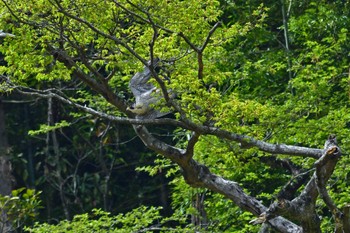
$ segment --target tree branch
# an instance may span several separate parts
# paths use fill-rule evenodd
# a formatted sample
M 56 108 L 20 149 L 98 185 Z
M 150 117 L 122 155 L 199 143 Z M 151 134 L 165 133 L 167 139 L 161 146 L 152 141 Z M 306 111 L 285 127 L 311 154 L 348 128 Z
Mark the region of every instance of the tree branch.
M 118 1 L 114 0 L 113 2 L 117 5 L 116 6 L 122 9 L 126 12 L 133 16 L 134 16 L 142 21 L 142 22 L 150 24 L 151 23 L 148 18 L 143 17 L 135 12 L 128 9 L 120 3 Z M 158 24 L 154 24 L 156 27 L 166 32 L 171 34 L 175 33 L 175 32 Z M 146 11 L 141 9 L 133 3 L 131 1 L 127 1 L 129 4 L 141 12 L 147 15 L 149 15 L 150 14 Z
M 281 154 L 305 157 L 319 158 L 323 151 L 324 150 L 318 149 L 281 144 L 273 144 L 258 140 L 246 135 L 236 134 L 219 128 L 200 125 L 194 123 L 187 120 L 176 120 L 167 118 L 153 119 L 133 119 L 129 118 L 112 116 L 108 114 L 101 112 L 95 110 L 86 106 L 79 105 L 79 104 L 72 101 L 67 98 L 63 97 L 63 94 L 60 95 L 54 92 L 55 90 L 49 90 L 42 92 L 28 88 L 13 86 L 11 87 L 15 89 L 20 93 L 37 97 L 48 98 L 53 97 L 58 99 L 61 101 L 93 115 L 123 124 L 144 125 L 159 125 L 166 124 L 178 127 L 192 131 L 199 135 L 213 135 L 220 138 L 241 143 L 244 143 L 252 147 L 255 147 L 262 151 L 274 154 Z M 123 111 L 123 108 L 117 108 L 129 116 L 133 116 L 127 111 Z
M 220 20 L 219 22 L 215 23 L 215 24 L 209 32 L 203 44 L 200 49 L 200 50 L 202 53 L 207 46 L 209 42 L 211 37 L 215 31 L 221 24 Z
M 222 194 L 231 200 L 242 209 L 250 212 L 257 216 L 264 212 L 267 208 L 261 204 L 261 202 L 246 194 L 240 186 L 235 182 L 227 180 L 210 172 L 208 168 L 192 159 L 188 160 L 186 157 L 186 151 L 169 145 L 153 137 L 144 126 L 134 126 L 135 131 L 147 147 L 171 160 L 179 165 L 182 169 L 183 175 L 186 182 L 193 187 L 203 187 Z M 289 233 L 294 232 L 302 232 L 301 228 L 289 221 L 281 217 L 276 217 L 268 222 L 281 232 Z M 192 144 L 195 139 L 193 139 Z
M 320 232 L 320 219 L 319 219 L 315 209 L 316 201 L 319 194 L 328 207 L 332 212 L 337 223 L 342 222 L 342 213 L 337 208 L 329 196 L 325 187 L 328 180 L 331 176 L 338 161 L 341 153 L 339 148 L 336 144 L 336 139 L 331 135 L 330 138 L 326 141 L 322 156 L 315 162 L 316 170 L 313 176 L 299 196 L 290 201 L 285 199 L 280 199 L 271 205 L 267 211 L 260 217 L 268 219 L 278 215 L 282 215 L 295 220 L 300 219 L 301 213 L 304 217 L 302 219 L 301 224 L 305 232 Z
M 120 98 L 116 95 L 114 91 L 110 90 L 109 87 L 98 82 L 84 73 L 72 58 L 64 51 L 55 48 L 49 45 L 47 45 L 47 51 L 51 54 L 59 61 L 63 63 L 67 68 L 72 69 L 73 75 L 77 77 L 98 93 L 105 97 L 106 100 L 110 103 L 115 106 L 122 111 L 126 112 L 127 106 L 124 100 Z
M 143 125 L 171 125 L 184 128 L 185 126 L 182 122 L 172 119 L 168 118 L 152 119 L 138 119 L 122 117 L 118 117 L 101 112 L 91 108 L 87 106 L 76 103 L 71 100 L 53 92 L 53 90 L 46 91 L 42 92 L 34 91 L 29 88 L 19 87 L 14 88 L 18 93 L 29 96 L 33 96 L 43 98 L 55 98 L 62 102 L 77 108 L 81 110 L 94 116 L 109 120 L 115 122 L 122 124 Z M 29 89 L 27 91 L 21 89 Z
M 336 223 L 335 226 L 335 232 L 343 232 L 338 230 L 341 228 L 342 230 L 342 223 L 341 225 L 343 214 L 337 207 L 329 195 L 326 186 L 327 182 L 334 170 L 335 166 L 341 155 L 340 149 L 338 148 L 335 137 L 334 135 L 330 135 L 329 138 L 325 144 L 324 153 L 320 159 L 316 161 L 315 166 L 316 167 L 315 178 L 316 183 L 318 192 L 320 196 L 330 210 Z
M 185 154 L 186 159 L 188 160 L 192 159 L 192 158 L 194 154 L 194 147 L 197 142 L 198 142 L 199 138 L 200 135 L 198 133 L 194 132 L 191 137 L 189 141 L 188 142 Z
M 249 146 L 250 147 L 256 147 L 260 150 L 266 152 L 274 154 L 281 154 L 296 155 L 304 157 L 310 157 L 318 159 L 322 154 L 323 150 L 319 149 L 315 149 L 306 147 L 295 146 L 282 144 L 273 144 L 258 140 L 246 135 L 235 134 L 225 130 L 221 130 L 215 127 L 199 126 L 191 122 L 184 122 L 190 125 L 190 127 L 193 127 L 193 130 L 205 135 L 206 134 L 214 135 L 227 140 L 239 142 Z
M 295 196 L 296 193 L 298 189 L 308 181 L 308 179 L 310 179 L 311 174 L 310 174 L 312 170 L 310 170 L 303 173 L 301 173 L 293 177 L 292 178 L 279 192 L 277 195 L 277 199 L 279 199 L 292 200 Z
M 85 20 L 66 11 L 60 3 L 60 2 L 56 0 L 52 0 L 57 4 L 51 4 L 54 5 L 58 10 L 58 11 L 62 13 L 68 17 L 77 21 L 85 25 L 93 31 L 102 36 L 113 41 L 117 44 L 121 45 L 125 48 L 135 57 L 145 65 L 147 65 L 147 60 L 146 60 L 143 58 L 126 43 L 123 41 L 119 39 L 114 36 L 108 34 L 104 32 L 96 27 L 91 23 Z

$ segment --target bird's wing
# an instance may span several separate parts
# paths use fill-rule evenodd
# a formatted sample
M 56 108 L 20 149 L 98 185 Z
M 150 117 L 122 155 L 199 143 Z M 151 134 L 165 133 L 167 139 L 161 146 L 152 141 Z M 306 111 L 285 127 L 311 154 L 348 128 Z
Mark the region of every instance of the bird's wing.
M 153 119 L 161 117 L 170 113 L 161 112 L 152 108 L 149 108 L 150 105 L 155 103 L 162 97 L 157 92 L 157 88 L 151 83 L 149 81 L 151 77 L 151 73 L 148 67 L 144 67 L 144 70 L 135 74 L 131 79 L 129 83 L 129 87 L 133 94 L 135 98 L 135 105 L 147 107 L 148 109 L 145 114 L 140 114 L 136 117 L 140 119 Z M 156 66 L 159 61 L 159 58 L 153 62 Z
M 148 92 L 154 89 L 154 85 L 151 83 L 149 81 L 151 77 L 151 72 L 147 66 L 145 66 L 142 72 L 139 72 L 134 75 L 131 79 L 129 83 L 129 87 L 135 96 L 138 95 Z M 153 65 L 156 67 L 161 59 L 157 58 L 155 60 L 154 58 Z M 150 65 L 150 61 L 148 61 L 149 66 Z
M 2 30 L 0 30 L 0 37 L 14 37 L 16 36 L 10 33 L 7 33 Z
M 140 72 L 136 73 L 131 79 L 129 83 L 129 87 L 135 97 L 135 98 L 149 92 L 154 89 L 154 85 L 148 82 L 151 77 L 151 74 L 148 68 L 146 66 L 142 72 Z

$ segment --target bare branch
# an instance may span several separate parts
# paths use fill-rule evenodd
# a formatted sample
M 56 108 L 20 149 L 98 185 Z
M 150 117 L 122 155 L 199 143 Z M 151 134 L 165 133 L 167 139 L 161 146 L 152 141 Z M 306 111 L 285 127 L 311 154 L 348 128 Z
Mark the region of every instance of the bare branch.
M 332 174 L 339 158 L 340 154 L 340 150 L 332 140 L 331 142 L 329 138 L 326 142 L 322 155 L 316 162 L 316 170 L 313 176 L 299 196 L 290 201 L 283 199 L 279 199 L 278 202 L 273 203 L 265 214 L 267 218 L 282 214 L 288 214 L 289 219 L 299 219 L 301 214 L 304 216 L 301 222 L 301 224 L 305 232 L 320 232 L 320 228 L 319 219 L 315 209 L 316 202 L 318 195 L 320 195 L 332 212 L 336 220 L 340 222 L 341 213 L 333 203 L 329 196 L 325 187 L 328 180 Z M 301 210 L 300 206 L 304 206 Z
M 143 22 L 150 24 L 151 23 L 148 18 L 143 17 L 135 12 L 128 9 L 120 3 L 118 1 L 114 0 L 113 2 L 119 7 L 125 11 L 126 12 L 133 16 L 134 16 L 139 19 Z M 171 34 L 175 33 L 175 32 L 158 24 L 156 24 L 153 22 L 156 27 L 166 32 Z M 145 11 L 138 7 L 130 1 L 127 1 L 129 4 L 141 12 L 147 15 L 149 15 L 150 14 L 146 11 Z
M 200 50 L 197 46 L 193 44 L 187 36 L 185 36 L 183 32 L 179 32 L 178 35 L 185 40 L 185 41 L 196 53 L 200 52 Z
M 201 80 L 203 79 L 203 72 L 204 68 L 203 59 L 203 55 L 201 51 L 199 51 L 197 55 L 198 71 L 198 79 Z
M 152 23 L 153 30 L 153 34 L 151 42 L 149 44 L 150 50 L 150 54 L 151 66 L 153 66 L 153 62 L 155 58 L 154 55 L 154 48 L 155 42 L 158 37 L 158 31 L 156 27 L 155 28 L 153 24 Z
M 169 145 L 153 137 L 144 126 L 134 126 L 136 132 L 147 147 L 159 153 L 177 163 L 181 168 L 186 182 L 193 187 L 203 187 L 222 194 L 231 200 L 242 209 L 250 212 L 257 216 L 264 212 L 267 208 L 259 201 L 245 193 L 241 187 L 235 182 L 227 180 L 217 175 L 211 173 L 208 168 L 192 159 L 188 160 L 185 155 L 186 151 Z M 277 217 L 270 220 L 269 223 L 281 232 L 302 232 L 300 227 L 289 221 L 281 217 Z M 194 144 L 196 138 L 195 136 L 190 144 Z
M 53 0 L 56 4 L 57 5 L 53 4 L 56 8 L 57 6 L 58 11 L 62 13 L 68 17 L 77 21 L 85 25 L 93 31 L 102 36 L 113 41 L 117 44 L 121 45 L 125 48 L 135 57 L 145 65 L 147 65 L 147 60 L 144 59 L 125 42 L 119 39 L 114 36 L 108 34 L 104 32 L 96 27 L 91 23 L 79 17 L 72 14 L 71 14 L 65 10 L 58 0 Z
M 179 34 L 179 36 L 183 38 L 186 42 L 197 54 L 198 72 L 198 79 L 202 80 L 203 78 L 203 72 L 204 68 L 203 59 L 203 52 L 204 50 L 207 46 L 209 42 L 211 37 L 217 28 L 220 26 L 221 22 L 217 22 L 212 28 L 209 32 L 202 46 L 198 48 L 198 47 L 193 44 L 181 31 Z
M 288 22 L 288 16 L 286 12 L 285 5 L 285 0 L 281 0 L 283 21 L 284 31 L 285 46 L 287 63 L 288 68 L 287 72 L 288 70 L 289 81 L 291 82 L 293 77 L 292 72 L 292 67 L 290 53 L 289 41 L 290 41 L 289 35 Z M 293 91 L 291 88 L 291 92 L 293 93 Z
M 315 179 L 318 191 L 320 196 L 323 200 L 332 213 L 333 216 L 336 222 L 340 222 L 343 215 L 337 207 L 331 198 L 326 188 L 326 184 L 328 180 L 333 172 L 336 164 L 340 157 L 341 153 L 336 143 L 335 135 L 330 135 L 329 138 L 325 144 L 325 151 L 320 159 L 316 161 L 315 165 L 316 169 L 315 175 Z M 336 229 L 340 227 L 337 223 L 335 232 L 341 232 Z
M 280 199 L 291 200 L 294 198 L 295 198 L 297 190 L 309 180 L 311 176 L 311 172 L 315 170 L 313 169 L 311 169 L 305 172 L 304 172 L 292 177 L 290 181 L 281 189 L 277 195 L 277 199 Z
M 79 55 L 79 59 L 80 58 L 82 62 L 94 76 L 98 78 L 102 81 L 106 80 L 105 79 L 96 69 L 92 67 L 90 63 L 89 63 L 85 53 L 81 47 L 72 41 L 67 38 L 67 40 L 72 47 L 75 48 L 75 49 Z M 74 33 L 70 32 L 71 35 L 74 39 Z
M 43 92 L 39 92 L 36 90 L 31 90 L 28 88 L 26 88 L 30 91 L 22 90 L 22 88 L 16 87 L 15 90 L 19 93 L 24 95 L 37 97 L 44 98 L 55 98 L 62 102 L 77 108 L 89 114 L 115 122 L 122 124 L 145 125 L 171 125 L 179 127 L 186 127 L 182 122 L 172 119 L 167 118 L 155 119 L 142 119 L 144 120 L 122 117 L 118 117 L 101 112 L 91 108 L 84 105 L 84 106 L 74 102 L 71 100 L 51 91 L 53 90 Z
M 98 93 L 105 97 L 106 100 L 115 106 L 122 111 L 126 112 L 127 105 L 126 105 L 125 101 L 117 96 L 114 91 L 110 90 L 109 87 L 104 84 L 99 83 L 95 80 L 84 73 L 71 57 L 64 51 L 55 48 L 49 45 L 47 45 L 47 51 L 51 54 L 59 61 L 65 64 L 67 68 L 71 69 L 72 68 L 74 67 L 73 71 L 73 75 L 77 77 Z
M 131 2 L 127 1 L 133 7 L 147 16 L 146 18 L 128 9 L 120 3 L 118 1 L 114 0 L 114 3 L 128 13 L 142 20 L 142 21 L 151 25 L 154 31 L 153 38 L 150 44 L 150 52 L 151 62 L 153 59 L 153 49 L 155 38 L 158 35 L 157 28 L 169 33 L 174 34 L 175 32 L 158 24 L 153 21 L 151 16 L 149 12 L 142 9 L 137 6 Z M 203 51 L 207 46 L 209 42 L 211 37 L 215 31 L 221 24 L 221 22 L 217 22 L 212 28 L 209 32 L 202 46 L 199 47 L 192 43 L 190 39 L 182 32 L 178 32 L 177 35 L 181 37 L 190 47 L 194 51 L 197 53 L 198 73 L 198 79 L 203 80 L 203 72 L 204 68 L 203 59 Z M 156 76 L 158 75 L 152 74 L 160 85 L 164 95 L 165 101 L 171 105 L 173 105 L 169 102 L 169 98 L 167 97 L 167 93 L 163 87 L 161 80 Z M 175 107 L 178 111 L 178 106 L 172 106 Z
M 191 122 L 185 122 L 189 127 L 198 132 L 202 134 L 208 134 L 217 136 L 220 138 L 228 139 L 228 140 L 237 142 L 242 143 L 251 147 L 257 147 L 260 151 L 268 152 L 274 154 L 281 154 L 296 155 L 306 157 L 310 157 L 318 159 L 322 154 L 323 150 L 319 149 L 315 149 L 306 147 L 295 146 L 282 144 L 273 144 L 269 143 L 259 140 L 253 138 L 246 135 L 237 134 L 224 130 L 219 129 L 215 127 L 200 126 L 195 124 Z
M 216 23 L 209 32 L 207 36 L 205 41 L 200 49 L 201 52 L 203 52 L 206 47 L 207 46 L 209 42 L 211 37 L 215 31 L 221 24 L 221 22 L 220 21 Z
M 148 132 L 147 128 L 141 125 L 135 125 L 133 126 L 135 130 L 135 131 L 140 138 L 147 147 L 156 152 L 163 155 L 164 156 L 179 164 L 182 164 L 185 152 L 183 149 L 180 149 L 169 145 L 159 140 L 154 137 Z
M 188 142 L 185 155 L 188 160 L 193 158 L 194 153 L 194 147 L 197 142 L 198 142 L 199 138 L 200 135 L 198 133 L 194 132 L 191 137 L 189 141 Z

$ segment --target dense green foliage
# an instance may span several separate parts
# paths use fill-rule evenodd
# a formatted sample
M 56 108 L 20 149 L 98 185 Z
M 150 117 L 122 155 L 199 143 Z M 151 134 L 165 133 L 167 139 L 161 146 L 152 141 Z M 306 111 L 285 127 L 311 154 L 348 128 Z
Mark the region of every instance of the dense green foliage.
M 12 225 L 14 230 L 20 230 L 25 224 L 29 224 L 38 216 L 38 211 L 41 207 L 41 201 L 39 197 L 41 192 L 35 192 L 35 190 L 29 189 L 20 188 L 11 192 L 12 195 L 0 196 L 0 203 L 1 215 L 6 215 L 5 221 L 9 221 L 13 223 Z M 0 229 L 2 232 L 6 232 L 4 229 Z
M 36 233 L 44 233 L 48 232 L 57 233 L 65 232 L 70 233 L 84 233 L 105 232 L 118 233 L 141 232 L 163 231 L 182 232 L 187 232 L 178 227 L 176 228 L 164 227 L 163 224 L 174 219 L 170 218 L 162 218 L 159 212 L 159 208 L 151 207 L 149 208 L 141 206 L 126 214 L 120 214 L 113 216 L 106 212 L 99 209 L 93 209 L 91 214 L 83 214 L 74 216 L 72 221 L 65 220 L 56 225 L 45 224 L 37 224 L 33 229 L 27 228 L 25 229 L 29 232 Z
M 349 104 L 350 92 L 350 37 L 350 1 L 233 1 L 229 0 L 211 1 L 122 0 L 116 1 L 78 0 L 74 1 L 36 0 L 30 1 L 2 0 L 0 29 L 13 33 L 17 37 L 5 38 L 0 46 L 5 61 L 0 68 L 0 74 L 10 77 L 9 81 L 1 81 L 1 90 L 5 89 L 4 99 L 24 100 L 25 109 L 9 104 L 7 110 L 8 133 L 12 148 L 11 155 L 18 186 L 34 187 L 43 192 L 44 209 L 40 221 L 64 220 L 56 225 L 38 224 L 28 232 L 73 232 L 138 232 L 158 224 L 181 231 L 199 229 L 203 232 L 257 232 L 260 227 L 249 224 L 253 216 L 219 194 L 203 189 L 192 188 L 184 182 L 180 169 L 174 163 L 143 148 L 142 142 L 134 137 L 131 127 L 78 110 L 74 106 L 47 96 L 49 90 L 74 102 L 114 116 L 127 116 L 124 107 L 134 102 L 128 86 L 129 79 L 144 66 L 143 62 L 159 56 L 165 73 L 170 73 L 170 81 L 165 86 L 176 93 L 176 100 L 182 111 L 175 111 L 162 100 L 155 107 L 161 109 L 171 109 L 176 119 L 185 118 L 196 123 L 213 126 L 268 142 L 322 148 L 327 136 L 332 133 L 336 134 L 344 154 L 335 170 L 328 187 L 334 202 L 340 207 L 350 202 L 347 167 L 349 146 L 350 122 Z M 208 166 L 212 172 L 239 183 L 247 193 L 268 205 L 275 200 L 282 187 L 297 176 L 291 169 L 269 162 L 271 158 L 292 162 L 301 173 L 308 172 L 312 175 L 315 160 L 307 157 L 293 157 L 286 155 L 271 155 L 254 148 L 244 148 L 233 142 L 211 135 L 201 135 L 195 146 L 194 159 Z M 174 146 L 185 148 L 192 133 L 187 130 L 166 126 L 150 126 L 153 133 Z M 331 214 L 320 199 L 316 210 L 322 217 L 322 231 L 333 231 Z M 163 212 L 158 208 L 144 208 L 140 205 L 163 205 Z M 173 214 L 174 223 L 167 226 L 169 220 L 163 216 Z M 106 89 L 116 92 L 115 96 L 104 95 Z M 91 215 L 82 213 L 89 212 L 94 208 L 102 208 Z M 72 60 L 64 62 L 59 58 L 67 56 Z M 91 78 L 85 80 L 78 74 L 85 74 Z M 158 88 L 161 82 L 152 81 Z

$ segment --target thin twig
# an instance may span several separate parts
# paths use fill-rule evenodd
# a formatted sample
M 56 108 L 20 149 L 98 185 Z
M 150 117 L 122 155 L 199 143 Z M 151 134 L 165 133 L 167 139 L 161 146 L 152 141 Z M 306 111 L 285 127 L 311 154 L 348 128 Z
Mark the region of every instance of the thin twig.
M 108 34 L 104 32 L 96 27 L 91 23 L 79 17 L 72 14 L 71 14 L 65 10 L 58 0 L 54 0 L 55 4 L 56 2 L 56 7 L 58 10 L 58 11 L 62 13 L 68 17 L 77 21 L 85 25 L 93 31 L 102 36 L 113 41 L 117 44 L 121 45 L 125 48 L 135 57 L 145 65 L 147 65 L 147 60 L 146 60 L 143 58 L 125 42 L 119 39 L 114 36 Z

